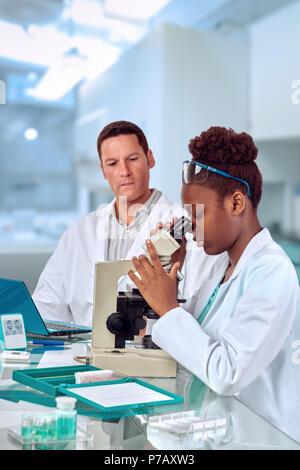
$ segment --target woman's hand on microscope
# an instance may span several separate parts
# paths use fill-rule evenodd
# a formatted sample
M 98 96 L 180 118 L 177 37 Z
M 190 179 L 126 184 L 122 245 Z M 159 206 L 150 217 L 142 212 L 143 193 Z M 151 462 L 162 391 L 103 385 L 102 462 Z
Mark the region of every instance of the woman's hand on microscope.
M 160 317 L 170 310 L 179 306 L 177 300 L 177 285 L 176 274 L 179 267 L 180 263 L 176 262 L 168 273 L 166 273 L 160 262 L 160 261 L 154 246 L 150 240 L 146 240 L 146 245 L 151 258 L 152 264 L 150 262 L 144 255 L 132 258 L 132 262 L 140 278 L 130 270 L 128 274 L 130 278 L 134 283 L 146 301 Z
M 186 253 L 186 245 L 187 241 L 185 237 L 185 236 L 181 239 L 183 240 L 183 244 L 177 251 L 172 254 L 171 258 L 171 262 L 174 263 L 180 262 L 179 267 L 178 269 L 181 270 L 185 259 Z M 163 229 L 170 230 L 176 222 L 178 219 L 177 217 L 173 217 L 172 222 L 168 222 L 164 224 L 162 222 L 158 222 L 155 229 L 151 230 L 150 237 L 154 234 L 159 230 Z

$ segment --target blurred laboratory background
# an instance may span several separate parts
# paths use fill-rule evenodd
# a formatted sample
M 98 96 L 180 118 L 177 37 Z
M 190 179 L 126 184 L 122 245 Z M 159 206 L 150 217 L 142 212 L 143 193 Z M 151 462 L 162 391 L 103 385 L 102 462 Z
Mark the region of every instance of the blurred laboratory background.
M 220 125 L 251 133 L 259 149 L 258 164 L 264 176 L 264 192 L 259 211 L 261 221 L 288 253 L 300 275 L 300 0 L 0 0 L 0 276 L 24 280 L 32 293 L 42 269 L 65 229 L 80 217 L 112 199 L 112 194 L 100 171 L 95 141 L 102 127 L 113 120 L 131 120 L 143 128 L 158 163 L 151 171 L 151 186 L 160 189 L 173 201 L 180 202 L 181 162 L 189 156 L 187 146 L 190 139 L 212 125 Z

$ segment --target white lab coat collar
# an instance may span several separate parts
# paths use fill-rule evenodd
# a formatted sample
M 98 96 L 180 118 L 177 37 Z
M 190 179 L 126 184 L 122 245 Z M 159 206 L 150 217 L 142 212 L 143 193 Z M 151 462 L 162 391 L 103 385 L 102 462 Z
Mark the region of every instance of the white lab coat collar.
M 221 281 L 224 276 L 230 261 L 227 251 L 218 256 L 212 265 L 204 282 L 202 280 L 201 293 L 197 303 L 197 314 L 202 311 L 217 285 Z M 267 245 L 272 239 L 268 229 L 265 228 L 252 238 L 246 247 L 239 260 L 232 274 L 228 280 L 220 286 L 220 289 L 228 289 L 231 284 L 237 277 L 248 261 L 250 257 Z M 207 320 L 205 318 L 203 325 Z
M 250 240 L 243 252 L 229 280 L 235 279 L 248 261 L 252 256 L 263 248 L 273 240 L 268 229 L 264 228 Z
M 251 257 L 265 246 L 273 240 L 268 229 L 264 228 L 250 240 L 248 244 L 244 250 L 235 268 L 229 279 L 225 284 L 227 285 L 238 276 L 240 272 Z M 222 258 L 220 254 L 220 262 L 216 263 L 215 269 L 213 275 L 209 275 L 212 279 L 212 287 L 218 278 L 220 281 L 223 275 L 224 275 L 230 261 L 227 251 Z

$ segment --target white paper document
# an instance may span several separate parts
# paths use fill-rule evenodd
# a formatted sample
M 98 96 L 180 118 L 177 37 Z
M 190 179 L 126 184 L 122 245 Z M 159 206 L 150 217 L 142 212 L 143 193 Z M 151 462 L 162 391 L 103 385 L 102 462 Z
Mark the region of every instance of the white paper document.
M 127 405 L 150 403 L 164 401 L 168 401 L 172 399 L 172 397 L 148 388 L 140 384 L 133 382 L 129 382 L 127 383 L 86 387 L 77 387 L 71 390 L 74 393 L 79 396 L 89 400 L 104 407 L 122 406 Z

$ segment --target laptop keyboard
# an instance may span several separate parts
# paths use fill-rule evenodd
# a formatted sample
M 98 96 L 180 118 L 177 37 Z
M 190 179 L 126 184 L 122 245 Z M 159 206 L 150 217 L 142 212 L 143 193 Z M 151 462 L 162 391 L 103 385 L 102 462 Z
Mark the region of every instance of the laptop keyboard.
M 62 324 L 62 325 L 55 323 L 45 322 L 47 328 L 49 329 L 58 330 L 56 331 L 62 330 L 66 331 L 71 330 L 75 330 L 74 326 L 70 326 Z

